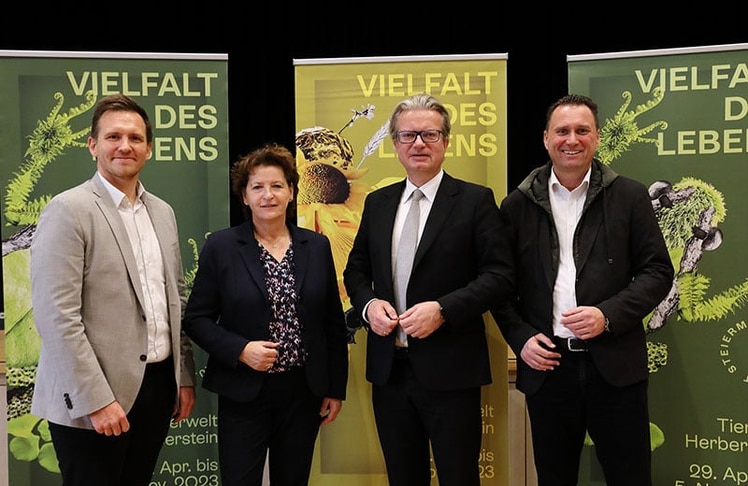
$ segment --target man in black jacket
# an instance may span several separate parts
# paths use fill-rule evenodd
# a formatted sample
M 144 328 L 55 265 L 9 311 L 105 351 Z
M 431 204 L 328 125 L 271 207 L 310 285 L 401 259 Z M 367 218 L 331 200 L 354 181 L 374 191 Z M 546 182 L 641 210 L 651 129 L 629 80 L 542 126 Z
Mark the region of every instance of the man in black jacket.
M 533 171 L 501 204 L 501 251 L 504 274 L 513 284 L 516 294 L 493 312 L 507 342 L 518 357 L 517 388 L 525 394 L 531 423 L 535 463 L 540 486 L 576 486 L 585 432 L 591 437 L 608 486 L 651 486 L 651 458 L 648 407 L 648 365 L 643 318 L 664 298 L 672 285 L 674 270 L 645 186 L 620 175 L 593 158 L 600 140 L 596 102 L 582 95 L 567 95 L 550 106 L 543 140 L 551 161 Z

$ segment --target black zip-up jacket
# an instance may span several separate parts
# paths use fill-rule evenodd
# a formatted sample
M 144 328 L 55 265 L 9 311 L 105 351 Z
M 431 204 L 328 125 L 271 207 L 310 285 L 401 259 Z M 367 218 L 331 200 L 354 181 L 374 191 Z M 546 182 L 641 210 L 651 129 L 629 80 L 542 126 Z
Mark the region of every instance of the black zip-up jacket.
M 609 320 L 610 330 L 588 341 L 589 351 L 602 376 L 612 385 L 625 386 L 644 380 L 648 377 L 647 352 L 643 320 L 665 297 L 673 284 L 674 270 L 646 188 L 642 183 L 618 174 L 598 161 L 593 159 L 589 187 L 582 214 L 574 235 L 573 250 L 577 273 L 576 284 L 577 304 L 581 306 L 597 306 Z M 507 342 L 518 357 L 525 342 L 540 331 L 552 338 L 552 301 L 554 284 L 558 270 L 559 244 L 548 193 L 548 182 L 551 172 L 551 162 L 532 171 L 501 203 L 500 212 L 502 224 L 501 250 L 502 272 L 514 288 L 515 294 L 496 308 L 493 314 Z M 528 395 L 538 390 L 546 374 L 532 369 L 518 358 L 517 388 Z

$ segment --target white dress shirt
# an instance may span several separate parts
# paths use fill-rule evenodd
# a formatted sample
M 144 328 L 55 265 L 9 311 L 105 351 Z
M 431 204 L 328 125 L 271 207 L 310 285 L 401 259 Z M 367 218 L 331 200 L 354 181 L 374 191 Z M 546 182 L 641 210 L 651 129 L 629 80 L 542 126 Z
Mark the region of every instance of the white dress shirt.
M 416 186 L 406 179 L 406 186 L 401 197 L 394 223 L 392 238 L 391 263 L 393 276 L 395 271 L 395 263 L 399 241 L 407 214 L 410 206 L 410 198 Z M 420 201 L 420 213 L 419 222 L 418 241 L 420 241 L 427 219 L 440 184 L 443 178 L 443 169 L 433 178 L 424 184 L 419 188 L 422 192 L 424 196 Z M 368 323 L 367 314 L 368 307 L 374 299 L 366 303 L 362 312 L 362 319 Z M 397 345 L 402 346 L 406 344 L 398 340 Z
M 393 272 L 400 239 L 407 214 L 410 208 L 412 192 L 416 189 L 420 189 L 424 196 L 419 202 L 420 206 L 418 240 L 419 242 L 438 189 L 443 176 L 443 170 L 439 174 L 421 186 L 417 187 L 406 179 L 406 186 L 401 197 L 396 216 L 393 229 L 392 242 L 392 252 L 391 257 Z
M 560 253 L 558 271 L 553 292 L 553 324 L 554 334 L 563 338 L 574 337 L 573 333 L 560 323 L 562 312 L 577 306 L 576 291 L 576 268 L 573 256 L 573 242 L 575 230 L 580 219 L 586 198 L 591 170 L 590 168 L 579 186 L 570 191 L 561 184 L 552 169 L 549 181 L 549 193 L 553 217 L 558 236 Z
M 417 236 L 419 243 L 421 237 L 440 183 L 443 177 L 443 171 L 440 171 L 436 176 L 421 186 L 416 187 L 410 180 L 406 179 L 406 186 L 401 197 L 393 227 L 391 260 L 392 264 L 392 274 L 395 275 L 395 265 L 400 239 L 408 212 L 411 204 L 419 204 L 419 226 Z M 403 329 L 398 325 L 396 329 L 396 346 L 401 347 L 407 347 L 407 335 Z M 416 189 L 420 189 L 424 196 L 418 201 L 412 201 L 411 196 Z
M 142 200 L 142 196 L 145 191 L 143 185 L 139 182 L 135 204 L 131 205 L 125 194 L 108 182 L 105 178 L 98 174 L 117 207 L 127 232 L 137 263 L 139 277 L 145 299 L 144 311 L 148 330 L 148 340 L 147 363 L 158 362 L 167 358 L 171 353 L 171 339 L 165 285 L 165 276 L 162 256 L 159 243 L 147 210 Z

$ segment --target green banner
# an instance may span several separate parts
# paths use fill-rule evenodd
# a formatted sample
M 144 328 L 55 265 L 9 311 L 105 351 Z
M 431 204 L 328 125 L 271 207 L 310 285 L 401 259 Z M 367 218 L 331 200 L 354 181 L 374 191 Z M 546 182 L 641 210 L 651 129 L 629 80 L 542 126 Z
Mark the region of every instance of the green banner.
M 398 161 L 388 134 L 388 118 L 396 103 L 413 94 L 426 92 L 439 98 L 451 112 L 452 132 L 444 169 L 453 176 L 490 186 L 498 201 L 506 195 L 506 54 L 323 59 L 295 60 L 297 155 L 300 176 L 298 210 L 298 224 L 329 236 L 332 243 L 344 307 L 350 313 L 352 308 L 342 283 L 342 273 L 359 224 L 365 196 L 371 191 L 404 178 L 406 173 Z M 371 406 L 371 387 L 365 378 L 365 330 L 351 328 L 350 335 L 350 374 L 347 398 L 336 421 L 321 428 L 310 484 L 388 485 Z M 486 327 L 491 353 L 493 384 L 483 388 L 483 446 L 480 459 L 481 483 L 487 485 L 506 484 L 508 475 L 507 418 L 507 349 L 494 321 L 487 316 Z
M 34 327 L 29 278 L 29 246 L 40 211 L 52 196 L 91 177 L 97 168 L 86 146 L 93 107 L 100 96 L 120 92 L 135 98 L 148 112 L 154 128 L 153 154 L 140 175 L 145 188 L 168 201 L 175 210 L 180 234 L 186 283 L 190 286 L 197 264 L 197 257 L 206 233 L 228 225 L 228 101 L 227 54 L 190 54 L 0 51 L 0 180 L 2 184 L 2 257 L 5 351 L 7 382 L 9 479 L 12 486 L 61 484 L 61 479 L 46 422 L 29 413 L 39 349 L 39 337 Z M 198 402 L 190 418 L 171 428 L 151 484 L 164 486 L 219 485 L 214 396 L 198 389 Z M 196 348 L 197 369 L 202 370 L 206 357 Z
M 744 256 L 748 241 L 748 196 L 745 189 L 748 172 L 748 44 L 568 57 L 569 91 L 590 95 L 600 105 L 601 139 L 598 157 L 618 172 L 636 178 L 649 187 L 653 204 L 677 273 L 670 293 L 643 323 L 647 331 L 650 372 L 650 412 L 655 486 L 731 486 L 748 483 L 748 324 L 748 263 Z M 605 485 L 594 455 L 593 446 L 586 449 L 581 485 Z

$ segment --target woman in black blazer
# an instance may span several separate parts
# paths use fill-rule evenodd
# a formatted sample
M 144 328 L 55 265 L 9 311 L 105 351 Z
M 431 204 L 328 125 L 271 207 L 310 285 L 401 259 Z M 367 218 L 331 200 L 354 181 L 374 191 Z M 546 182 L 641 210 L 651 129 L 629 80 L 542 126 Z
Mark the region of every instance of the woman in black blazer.
M 219 460 L 223 486 L 257 486 L 261 484 L 268 449 L 271 484 L 287 485 L 308 484 L 318 427 L 336 419 L 345 398 L 348 374 L 347 339 L 344 317 L 329 240 L 324 235 L 290 224 L 287 217 L 299 180 L 293 155 L 283 146 L 269 144 L 239 159 L 231 168 L 231 189 L 242 201 L 247 221 L 241 225 L 221 230 L 209 235 L 200 254 L 198 270 L 184 316 L 185 332 L 209 355 L 202 386 L 218 395 Z

